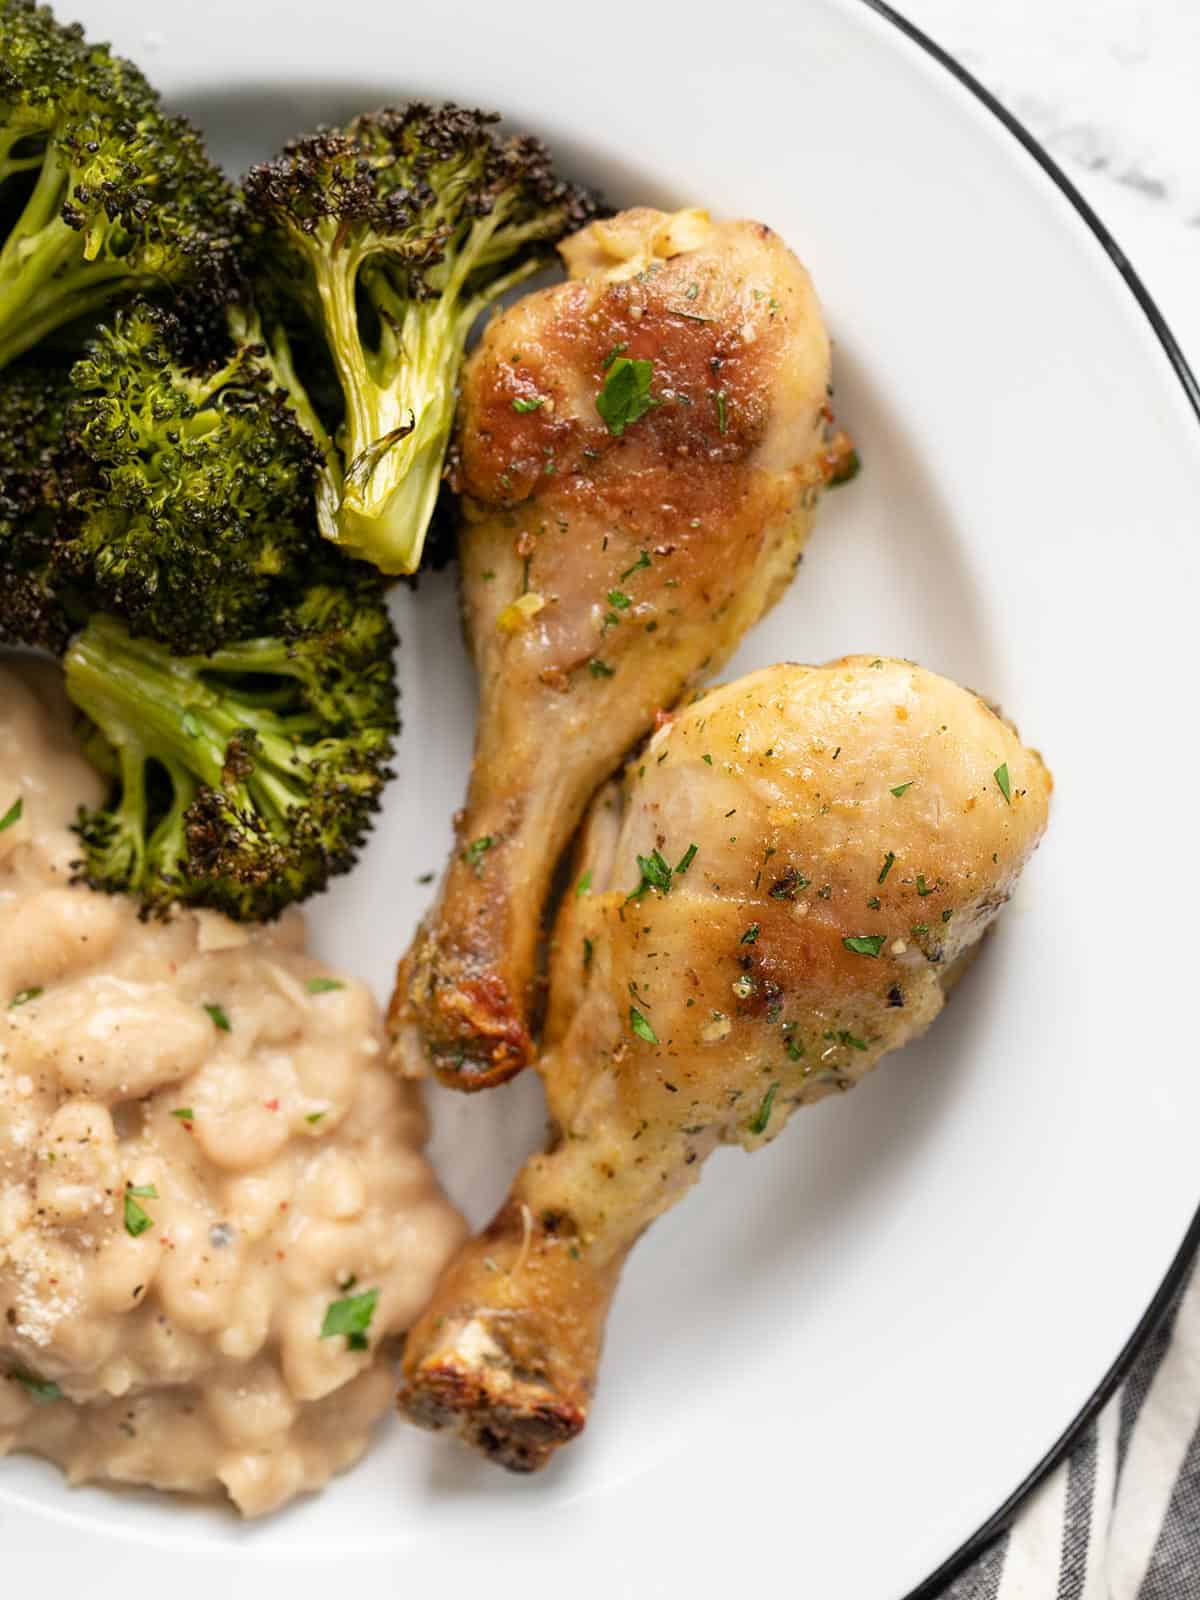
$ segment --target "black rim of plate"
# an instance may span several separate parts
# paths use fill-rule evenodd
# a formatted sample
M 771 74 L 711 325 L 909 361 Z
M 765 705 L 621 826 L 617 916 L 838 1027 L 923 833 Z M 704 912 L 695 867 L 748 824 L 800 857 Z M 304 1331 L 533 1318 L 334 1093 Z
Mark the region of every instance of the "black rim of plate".
M 904 1600 L 931 1600 L 1005 1529 L 1030 1493 L 1064 1458 L 1128 1373 L 1143 1344 L 1168 1309 L 1200 1244 L 1200 1213 L 1198 1209 L 1156 1294 L 1115 1360 L 1080 1411 L 1049 1450 L 992 1516 Z M 1159 308 L 1121 249 L 1084 197 L 1023 124 L 953 57 L 883 0 L 862 0 L 872 10 L 885 19 L 946 70 L 1008 130 L 1069 201 L 1104 250 L 1149 321 L 1200 423 L 1200 386 Z

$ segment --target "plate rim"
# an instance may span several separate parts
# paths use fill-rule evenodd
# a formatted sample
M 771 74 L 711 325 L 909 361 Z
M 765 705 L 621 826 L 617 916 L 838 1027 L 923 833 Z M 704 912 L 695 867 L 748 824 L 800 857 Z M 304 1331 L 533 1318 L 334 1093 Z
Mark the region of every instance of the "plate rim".
M 1000 1506 L 979 1527 L 902 1600 L 935 1600 L 1011 1523 L 1033 1492 L 1069 1455 L 1078 1440 L 1125 1379 L 1149 1337 L 1166 1316 L 1200 1247 L 1200 1208 L 1199 1204 L 1159 1287 L 1114 1360 L 1071 1421 Z M 1090 231 L 1132 295 L 1159 342 L 1200 426 L 1200 383 L 1156 301 L 1111 232 L 1067 174 L 1019 118 L 1000 101 L 969 69 L 921 28 L 884 0 L 859 1 L 901 34 L 956 80 L 998 121 L 1051 180 Z

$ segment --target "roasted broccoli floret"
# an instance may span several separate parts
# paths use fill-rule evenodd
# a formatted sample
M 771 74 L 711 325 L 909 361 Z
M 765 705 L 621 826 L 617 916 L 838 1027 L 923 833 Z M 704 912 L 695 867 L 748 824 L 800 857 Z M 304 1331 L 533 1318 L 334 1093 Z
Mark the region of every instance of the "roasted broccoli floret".
M 231 188 L 210 161 L 195 130 L 183 119 L 166 115 L 154 90 L 132 64 L 111 54 L 106 45 L 88 43 L 79 27 L 57 23 L 49 9 L 25 0 L 0 1 L 0 367 L 65 324 L 92 313 L 122 291 L 186 285 L 190 294 L 224 295 L 231 268 L 236 207 Z
M 57 569 L 56 555 L 63 530 L 61 508 L 66 492 L 63 481 L 61 446 L 63 422 L 70 395 L 69 366 L 34 365 L 26 360 L 0 372 L 0 641 L 61 652 L 72 629 L 72 600 Z
M 438 492 L 452 420 L 458 373 L 469 331 L 483 307 L 542 266 L 554 241 L 588 221 L 595 207 L 586 193 L 555 178 L 545 148 L 533 138 L 498 139 L 491 115 L 455 108 L 414 105 L 359 117 L 344 130 L 324 130 L 290 144 L 280 158 L 250 170 L 244 189 L 258 262 L 279 295 L 299 305 L 323 333 L 344 394 L 345 415 L 340 438 L 345 482 L 327 481 L 323 532 L 348 552 L 392 574 L 416 570 Z
M 119 777 L 114 803 L 106 810 L 81 812 L 76 828 L 85 848 L 78 876 L 95 888 L 140 896 L 145 912 L 164 912 L 174 903 L 211 907 L 240 920 L 268 920 L 350 868 L 377 809 L 397 728 L 392 653 L 395 639 L 378 586 L 360 578 L 341 588 L 315 586 L 284 617 L 276 636 L 246 639 L 203 657 L 175 658 L 154 642 L 134 639 L 116 619 L 95 617 L 72 642 L 65 658 L 67 692 L 114 751 Z
M 101 331 L 71 375 L 78 394 L 66 419 L 75 481 L 71 495 L 72 539 L 60 549 L 63 561 L 96 591 L 101 608 L 126 618 L 134 632 L 163 641 L 180 654 L 208 651 L 225 639 L 245 637 L 266 621 L 282 584 L 295 587 L 297 570 L 309 565 L 316 536 L 313 490 L 322 459 L 315 435 L 325 437 L 293 375 L 285 343 L 277 342 L 278 358 L 264 346 L 255 316 L 238 308 L 228 313 L 229 337 L 199 338 L 170 312 L 139 302 Z

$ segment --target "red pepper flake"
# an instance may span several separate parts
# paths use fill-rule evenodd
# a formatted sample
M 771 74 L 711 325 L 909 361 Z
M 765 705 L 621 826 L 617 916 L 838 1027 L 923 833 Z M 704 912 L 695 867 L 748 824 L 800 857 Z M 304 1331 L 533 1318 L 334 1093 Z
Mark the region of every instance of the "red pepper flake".
M 285 1259 L 285 1252 L 281 1250 L 276 1250 L 276 1256 L 277 1260 L 282 1261 Z
M 271 1111 L 278 1111 L 280 1108 L 280 1102 L 277 1098 L 264 1102 L 265 1108 Z

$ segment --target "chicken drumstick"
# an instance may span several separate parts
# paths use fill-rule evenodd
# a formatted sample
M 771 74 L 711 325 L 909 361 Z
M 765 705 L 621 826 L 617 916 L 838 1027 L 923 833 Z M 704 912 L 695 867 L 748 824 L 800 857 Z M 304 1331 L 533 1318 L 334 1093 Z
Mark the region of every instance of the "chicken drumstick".
M 704 213 L 635 210 L 589 227 L 561 246 L 571 279 L 520 301 L 490 324 L 466 370 L 459 422 L 456 485 L 466 498 L 461 563 L 463 609 L 482 692 L 470 788 L 438 899 L 401 966 L 389 1021 L 401 1070 L 421 1072 L 429 1062 L 452 1087 L 474 1090 L 507 1079 L 531 1059 L 535 969 L 542 913 L 556 864 L 598 786 L 690 682 L 715 669 L 786 585 L 799 558 L 819 492 L 850 449 L 831 429 L 829 345 L 808 275 L 771 229 L 751 222 L 711 223 Z
M 921 1034 L 942 1008 L 947 985 L 1006 899 L 1046 824 L 1051 780 L 1039 757 L 978 697 L 910 663 L 854 656 L 822 668 L 779 665 L 712 692 L 663 727 L 623 779 L 598 795 L 583 833 L 581 869 L 590 892 L 568 895 L 555 934 L 543 1075 L 556 1138 L 548 1152 L 529 1159 L 494 1222 L 453 1261 L 406 1345 L 402 1410 L 426 1428 L 450 1428 L 512 1470 L 535 1470 L 586 1422 L 607 1312 L 626 1255 L 647 1225 L 686 1194 L 715 1145 L 732 1142 L 752 1151 L 779 1133 L 795 1108 L 851 1086 L 885 1054 Z

